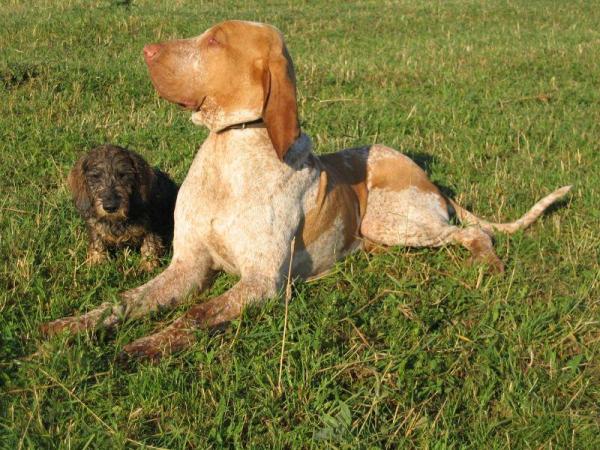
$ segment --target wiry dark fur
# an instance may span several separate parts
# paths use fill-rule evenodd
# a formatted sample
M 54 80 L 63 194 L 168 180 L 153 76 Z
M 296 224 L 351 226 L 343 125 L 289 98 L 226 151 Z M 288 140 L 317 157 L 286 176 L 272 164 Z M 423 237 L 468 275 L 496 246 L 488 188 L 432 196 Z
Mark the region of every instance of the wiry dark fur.
M 126 246 L 141 247 L 141 252 L 144 259 L 143 268 L 152 271 L 158 264 L 158 260 L 172 240 L 174 207 L 178 189 L 176 184 L 164 173 L 158 169 L 150 167 L 144 159 L 136 153 L 118 146 L 104 145 L 93 149 L 78 160 L 69 175 L 68 182 L 76 207 L 86 222 L 89 234 L 88 263 L 93 264 L 106 259 L 108 248 L 118 248 Z

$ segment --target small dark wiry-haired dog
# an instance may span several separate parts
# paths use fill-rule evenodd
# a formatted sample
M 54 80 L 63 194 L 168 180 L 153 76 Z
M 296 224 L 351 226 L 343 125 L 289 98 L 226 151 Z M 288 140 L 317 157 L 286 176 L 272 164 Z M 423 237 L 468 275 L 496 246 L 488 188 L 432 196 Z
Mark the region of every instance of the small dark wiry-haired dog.
M 172 239 L 174 206 L 177 194 L 177 185 L 163 172 L 150 166 L 140 155 L 120 147 L 111 145 L 103 145 L 93 149 L 79 159 L 69 174 L 68 182 L 76 207 L 86 221 L 90 240 L 88 249 L 87 262 L 92 265 L 106 259 L 108 247 L 140 246 L 143 259 L 142 268 L 150 271 L 158 266 L 158 259 Z

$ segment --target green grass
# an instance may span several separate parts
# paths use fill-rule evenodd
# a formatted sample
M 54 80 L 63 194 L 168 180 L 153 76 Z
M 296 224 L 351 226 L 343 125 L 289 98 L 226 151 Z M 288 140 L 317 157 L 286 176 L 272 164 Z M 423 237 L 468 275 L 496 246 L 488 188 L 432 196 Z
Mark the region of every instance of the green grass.
M 389 2 L 267 2 L 137 1 L 3 1 L 0 15 L 0 448 L 114 448 L 144 445 L 171 448 L 243 447 L 308 448 L 600 448 L 600 288 L 600 150 L 600 9 L 595 1 Z M 517 218 L 538 198 L 560 185 L 575 184 L 571 197 L 524 233 L 497 239 L 496 248 L 508 267 L 505 276 L 491 276 L 463 264 L 467 256 L 461 249 L 394 249 L 379 255 L 356 254 L 339 264 L 333 274 L 316 282 L 295 284 L 282 372 L 283 393 L 276 389 L 285 309 L 281 297 L 249 311 L 220 335 L 201 335 L 193 349 L 153 365 L 138 364 L 125 370 L 114 361 L 123 345 L 168 323 L 185 309 L 121 326 L 116 333 L 43 342 L 36 328 L 44 321 L 86 310 L 150 278 L 137 270 L 138 254 L 120 254 L 109 264 L 90 269 L 84 266 L 86 235 L 65 187 L 66 174 L 80 153 L 99 143 L 110 142 L 131 147 L 181 181 L 207 131 L 193 126 L 188 114 L 156 98 L 140 55 L 144 43 L 197 34 L 227 17 L 271 22 L 284 32 L 296 65 L 302 123 L 320 153 L 377 141 L 398 148 L 425 164 L 432 178 L 478 214 L 493 219 Z M 236 280 L 222 275 L 208 294 L 189 299 L 188 305 L 225 291 Z

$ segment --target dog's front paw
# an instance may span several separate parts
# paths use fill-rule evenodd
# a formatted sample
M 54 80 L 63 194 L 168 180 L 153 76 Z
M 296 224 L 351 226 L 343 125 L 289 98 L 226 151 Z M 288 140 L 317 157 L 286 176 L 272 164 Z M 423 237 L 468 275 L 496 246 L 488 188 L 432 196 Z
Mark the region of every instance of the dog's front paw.
M 125 346 L 119 358 L 120 362 L 126 362 L 135 359 L 140 360 L 144 360 L 156 363 L 162 358 L 171 354 L 182 350 L 190 346 L 195 340 L 193 329 L 180 326 L 186 322 L 176 322 L 176 323 L 157 333 L 139 339 Z
M 54 336 L 63 332 L 67 332 L 71 334 L 75 334 L 85 329 L 86 325 L 85 321 L 81 320 L 79 317 L 71 316 L 44 323 L 40 325 L 39 329 L 43 336 L 50 338 Z
M 118 360 L 121 364 L 126 365 L 132 361 L 136 360 L 141 361 L 147 361 L 151 363 L 157 363 L 163 355 L 163 351 L 153 343 L 150 338 L 141 338 L 125 346 L 119 355 Z

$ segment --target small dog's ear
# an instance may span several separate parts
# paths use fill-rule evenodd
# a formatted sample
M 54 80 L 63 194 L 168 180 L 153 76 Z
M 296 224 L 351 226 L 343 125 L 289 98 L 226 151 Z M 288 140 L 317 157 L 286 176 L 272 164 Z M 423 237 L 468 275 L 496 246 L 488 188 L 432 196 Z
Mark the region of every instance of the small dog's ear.
M 134 152 L 130 151 L 130 155 L 136 174 L 137 190 L 143 203 L 147 203 L 152 196 L 152 190 L 154 183 L 155 174 L 153 169 L 150 166 L 141 156 Z
M 86 160 L 88 159 L 86 154 L 79 159 L 71 170 L 68 176 L 68 184 L 76 207 L 84 217 L 88 215 L 92 204 L 88 191 L 87 184 L 84 173 Z

